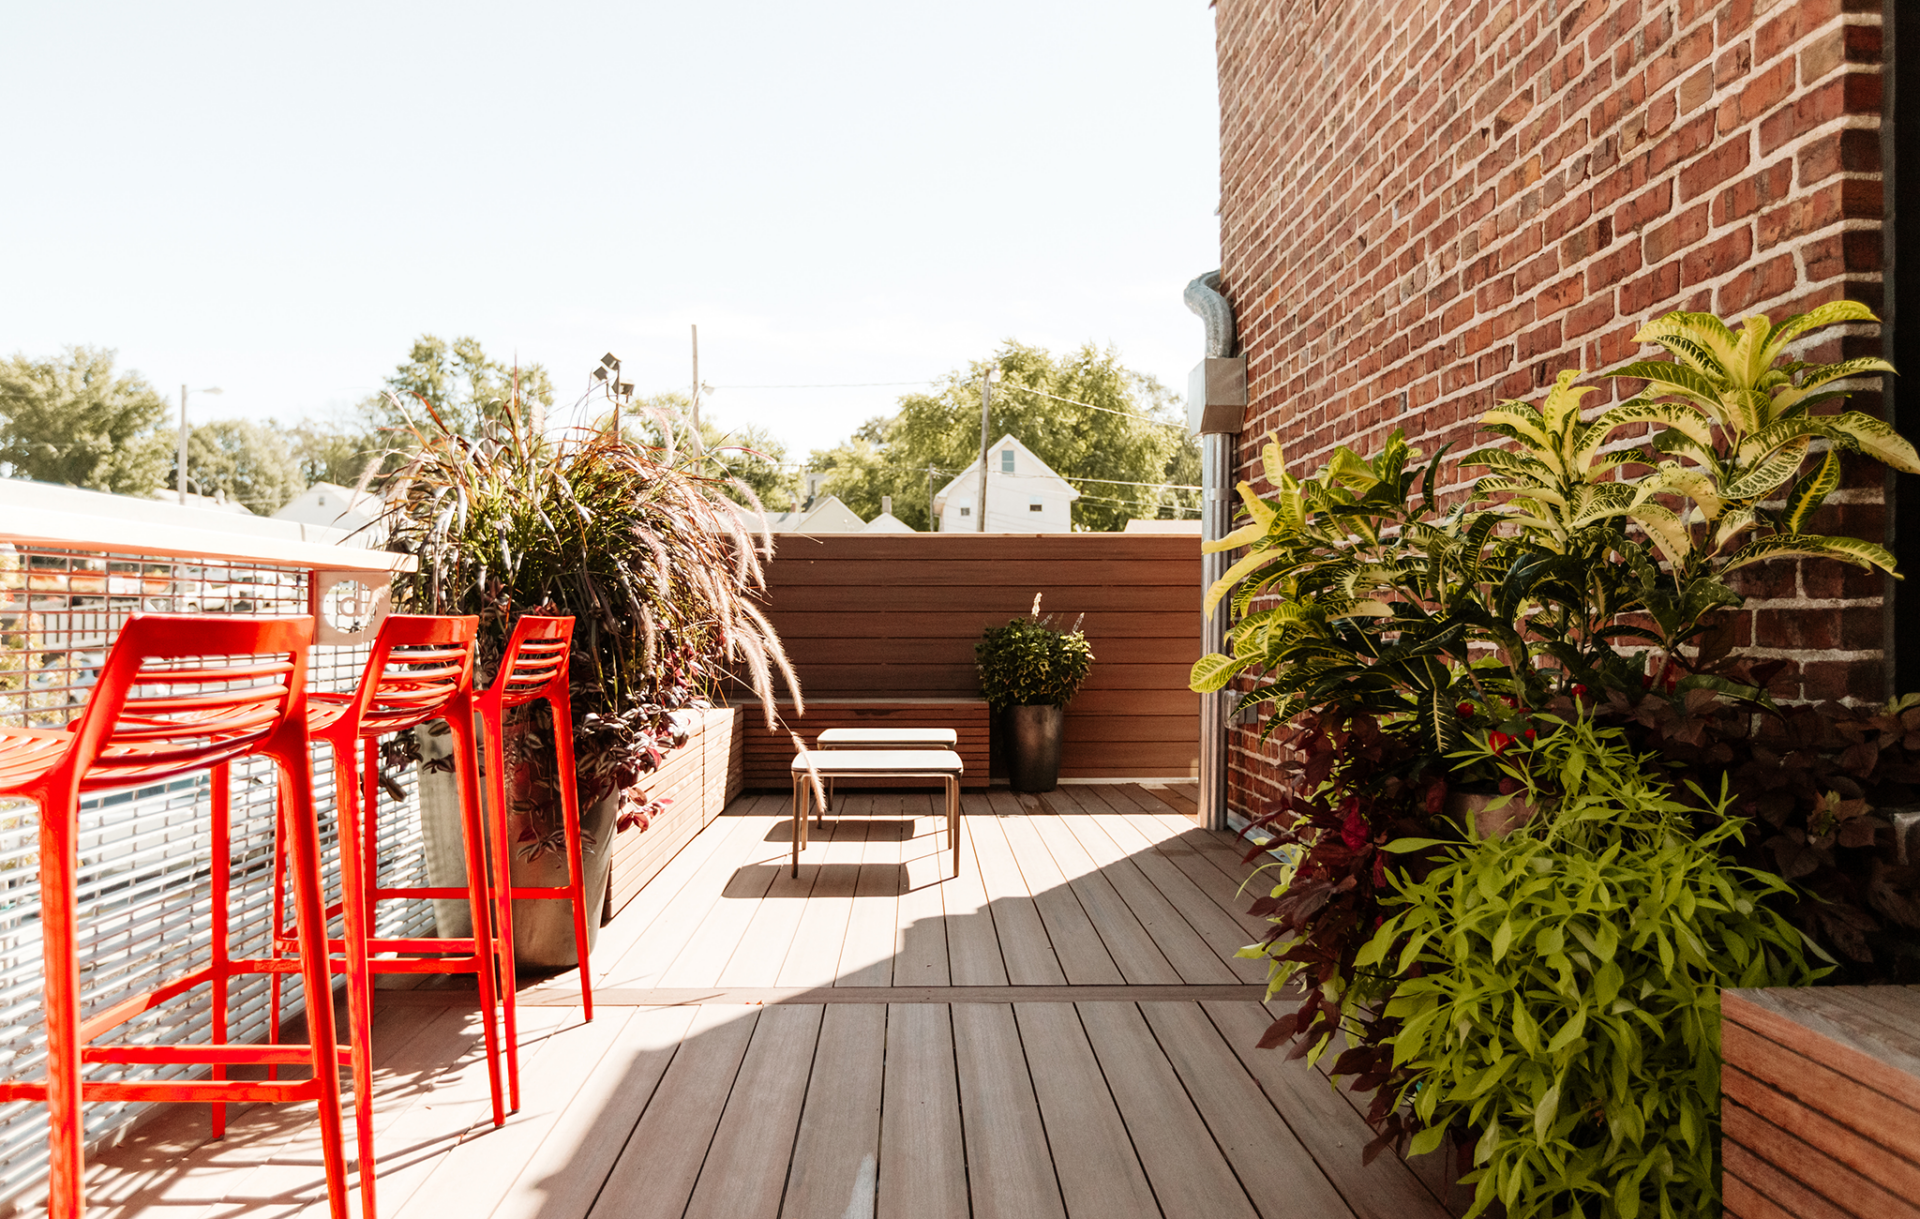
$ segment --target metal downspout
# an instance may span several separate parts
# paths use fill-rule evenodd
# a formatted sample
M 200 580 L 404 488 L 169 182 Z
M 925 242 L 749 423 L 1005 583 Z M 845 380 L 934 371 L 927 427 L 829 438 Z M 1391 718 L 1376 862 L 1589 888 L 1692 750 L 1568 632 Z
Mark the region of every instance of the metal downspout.
M 1243 426 L 1247 401 L 1245 359 L 1234 355 L 1237 342 L 1232 306 L 1220 292 L 1218 270 L 1195 278 L 1184 291 L 1185 304 L 1205 322 L 1206 356 L 1190 376 L 1188 400 L 1189 430 L 1200 434 L 1202 446 L 1202 538 L 1211 542 L 1230 532 L 1236 435 Z M 1210 830 L 1228 829 L 1228 748 L 1229 709 L 1234 695 L 1225 691 L 1200 696 L 1199 801 L 1201 823 Z M 1201 621 L 1201 654 L 1224 651 L 1228 609 L 1224 602 Z M 1203 554 L 1200 596 L 1225 573 L 1232 557 L 1224 552 Z

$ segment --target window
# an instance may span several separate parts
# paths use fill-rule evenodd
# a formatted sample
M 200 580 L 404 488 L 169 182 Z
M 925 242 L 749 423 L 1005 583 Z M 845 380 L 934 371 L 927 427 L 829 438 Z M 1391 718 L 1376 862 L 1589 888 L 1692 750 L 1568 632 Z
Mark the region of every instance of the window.
M 959 515 L 963 517 L 970 516 L 970 507 L 964 506 L 959 507 Z
M 1032 496 L 1028 507 L 1030 512 L 1041 512 L 1044 506 L 1043 501 L 1040 496 Z
M 1010 474 L 1014 472 L 1015 466 L 1015 451 L 1009 448 L 1001 451 L 1001 472 Z

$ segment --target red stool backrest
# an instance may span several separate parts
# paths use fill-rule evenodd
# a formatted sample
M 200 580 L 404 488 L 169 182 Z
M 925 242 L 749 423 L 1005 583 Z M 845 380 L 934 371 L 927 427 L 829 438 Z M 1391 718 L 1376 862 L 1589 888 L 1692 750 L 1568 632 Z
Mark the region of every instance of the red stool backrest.
M 471 694 L 474 644 L 479 621 L 476 616 L 391 615 L 383 623 L 354 699 L 362 735 L 383 734 L 409 728 L 439 715 L 450 703 Z
M 519 618 L 502 658 L 501 667 L 489 694 L 499 698 L 504 708 L 521 706 L 545 695 L 557 678 L 564 681 L 574 620 L 572 616 L 559 617 L 526 615 Z M 565 698 L 563 687 L 554 696 Z
M 305 734 L 307 651 L 313 640 L 313 619 L 305 617 L 138 615 L 130 617 L 117 636 L 74 731 L 75 739 L 63 764 L 93 788 L 209 767 L 248 752 L 289 724 Z

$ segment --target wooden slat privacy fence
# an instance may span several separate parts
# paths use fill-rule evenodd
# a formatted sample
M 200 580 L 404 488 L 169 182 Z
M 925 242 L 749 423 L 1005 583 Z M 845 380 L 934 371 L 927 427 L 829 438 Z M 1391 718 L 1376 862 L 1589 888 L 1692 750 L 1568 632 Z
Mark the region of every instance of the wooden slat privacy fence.
M 1185 683 L 1199 652 L 1200 552 L 1194 536 L 1139 534 L 957 534 L 783 535 L 769 570 L 770 614 L 810 700 L 909 698 L 979 699 L 973 649 L 984 628 L 1027 613 L 1039 592 L 1043 610 L 1069 626 L 1080 613 L 1096 659 L 1090 678 L 1067 711 L 1062 772 L 1064 778 L 1191 777 L 1198 772 L 1198 700 Z M 816 727 L 805 718 L 793 726 L 810 740 Z

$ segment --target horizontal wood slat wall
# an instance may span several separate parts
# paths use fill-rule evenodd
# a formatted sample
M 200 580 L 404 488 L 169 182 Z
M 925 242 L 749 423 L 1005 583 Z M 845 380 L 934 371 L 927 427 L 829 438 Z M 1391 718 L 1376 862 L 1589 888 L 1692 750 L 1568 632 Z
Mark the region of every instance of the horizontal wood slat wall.
M 837 699 L 980 698 L 973 648 L 984 628 L 1027 613 L 1037 592 L 1043 595 L 1042 611 L 1069 625 L 1080 613 L 1096 659 L 1089 680 L 1067 711 L 1062 770 L 1064 778 L 1192 777 L 1197 774 L 1198 700 L 1185 683 L 1199 652 L 1200 552 L 1195 536 L 1140 534 L 1000 534 L 794 535 L 782 535 L 769 570 L 769 614 L 801 679 L 803 696 L 825 710 Z M 790 726 L 810 741 L 818 731 L 811 716 Z M 749 763 L 753 786 L 761 786 L 760 771 Z M 773 787 L 788 783 L 783 763 Z
M 1727 1216 L 1741 1218 L 1784 1214 L 1887 1217 L 1920 1215 L 1920 988 L 1887 986 L 1725 991 L 1722 998 L 1723 1188 Z

